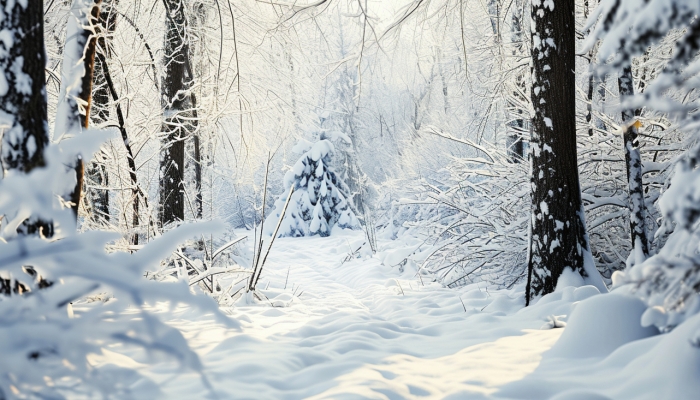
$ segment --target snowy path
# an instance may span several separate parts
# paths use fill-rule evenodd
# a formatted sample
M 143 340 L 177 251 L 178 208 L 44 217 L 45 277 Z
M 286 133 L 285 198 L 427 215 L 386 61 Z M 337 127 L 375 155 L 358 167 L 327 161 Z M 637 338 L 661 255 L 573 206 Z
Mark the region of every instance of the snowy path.
M 259 285 L 273 299 L 284 285 L 289 267 L 288 294 L 294 288 L 301 297 L 285 308 L 266 305 L 239 306 L 228 311 L 244 325 L 241 332 L 224 329 L 210 318 L 195 315 L 189 310 L 176 311 L 177 318 L 172 324 L 184 330 L 205 363 L 207 377 L 220 398 L 290 399 L 311 398 L 361 398 L 384 399 L 419 398 L 485 398 L 503 384 L 520 379 L 535 369 L 543 352 L 555 342 L 562 329 L 539 330 L 545 320 L 528 312 L 512 313 L 520 307 L 521 299 L 508 292 L 486 294 L 473 287 L 458 291 L 444 289 L 438 285 L 422 286 L 412 271 L 401 274 L 394 268 L 382 266 L 377 258 L 351 261 L 340 266 L 351 241 L 361 240 L 361 232 L 350 232 L 328 238 L 281 239 L 276 242 Z M 197 375 L 190 373 L 175 375 L 172 365 L 165 363 L 140 371 L 161 386 L 165 398 L 203 399 L 208 394 Z M 147 390 L 142 393 L 145 398 L 154 395 Z M 401 246 L 400 242 L 390 242 L 391 247 Z

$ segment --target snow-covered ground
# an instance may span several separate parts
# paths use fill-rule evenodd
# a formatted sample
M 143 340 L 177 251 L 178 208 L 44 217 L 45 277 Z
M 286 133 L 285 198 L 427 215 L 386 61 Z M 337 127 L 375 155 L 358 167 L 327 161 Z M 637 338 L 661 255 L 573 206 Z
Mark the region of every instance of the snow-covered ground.
M 614 294 L 597 296 L 595 287 L 567 288 L 542 299 L 537 305 L 523 309 L 522 286 L 509 291 L 489 292 L 475 284 L 455 291 L 420 279 L 410 261 L 403 271 L 387 265 L 420 249 L 416 240 L 380 242 L 380 252 L 373 257 L 358 258 L 342 263 L 350 249 L 362 240 L 362 231 L 341 231 L 328 238 L 283 238 L 276 241 L 258 286 L 270 301 L 249 305 L 240 304 L 224 311 L 242 323 L 241 330 L 225 329 L 211 315 L 200 315 L 188 308 L 160 311 L 172 314 L 171 324 L 184 332 L 204 363 L 204 376 L 180 370 L 173 361 L 162 360 L 147 366 L 154 356 L 115 347 L 92 359 L 98 370 L 130 382 L 133 398 L 199 399 L 204 398 L 239 399 L 363 398 L 380 399 L 427 398 L 477 399 L 490 398 L 571 399 L 684 399 L 697 392 L 700 373 L 700 354 L 686 355 L 684 362 L 696 366 L 673 379 L 674 367 L 661 376 L 646 373 L 641 363 L 664 362 L 664 356 L 654 355 L 654 347 L 665 346 L 660 352 L 686 351 L 681 345 L 700 352 L 685 341 L 677 347 L 667 334 L 639 340 L 656 332 L 629 328 L 625 318 L 638 321 L 643 309 L 633 298 Z M 562 329 L 576 304 L 584 304 L 576 321 L 569 321 L 570 329 Z M 643 375 L 645 386 L 635 387 L 635 372 Z M 646 371 L 658 372 L 659 365 L 646 366 Z M 682 384 L 675 390 L 668 378 Z M 698 319 L 687 321 L 697 329 Z M 618 299 L 594 302 L 594 298 Z M 563 334 L 562 340 L 546 354 Z M 591 301 L 576 303 L 592 296 Z M 608 330 L 601 323 L 611 324 Z

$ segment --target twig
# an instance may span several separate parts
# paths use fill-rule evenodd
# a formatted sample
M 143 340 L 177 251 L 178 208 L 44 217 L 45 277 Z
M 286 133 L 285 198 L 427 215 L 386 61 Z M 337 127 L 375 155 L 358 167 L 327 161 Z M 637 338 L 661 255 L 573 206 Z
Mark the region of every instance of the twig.
M 404 297 L 405 295 L 405 294 L 401 286 L 399 281 L 396 279 L 394 279 L 399 287 L 401 291 L 401 293 Z
M 261 273 L 274 241 L 277 236 L 286 212 L 286 210 L 290 202 L 292 196 L 294 192 L 294 186 L 292 185 L 289 193 L 286 200 L 276 227 L 265 254 L 261 262 L 257 265 L 251 278 L 251 284 L 248 290 L 254 290 Z

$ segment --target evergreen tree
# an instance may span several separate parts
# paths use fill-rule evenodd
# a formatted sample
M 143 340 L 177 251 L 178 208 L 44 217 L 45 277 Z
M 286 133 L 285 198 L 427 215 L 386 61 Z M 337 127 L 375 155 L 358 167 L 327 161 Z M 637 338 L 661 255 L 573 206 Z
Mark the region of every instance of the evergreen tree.
M 345 229 L 353 229 L 359 227 L 359 222 L 351 209 L 346 199 L 349 192 L 347 185 L 337 176 L 332 167 L 332 156 L 334 152 L 334 146 L 329 140 L 323 139 L 309 147 L 284 178 L 285 193 L 275 204 L 275 210 L 267 219 L 265 226 L 265 234 L 271 235 L 279 219 L 290 188 L 294 185 L 294 191 L 280 229 L 279 237 L 291 236 L 295 237 L 319 235 L 325 237 L 330 235 L 332 229 L 335 225 Z

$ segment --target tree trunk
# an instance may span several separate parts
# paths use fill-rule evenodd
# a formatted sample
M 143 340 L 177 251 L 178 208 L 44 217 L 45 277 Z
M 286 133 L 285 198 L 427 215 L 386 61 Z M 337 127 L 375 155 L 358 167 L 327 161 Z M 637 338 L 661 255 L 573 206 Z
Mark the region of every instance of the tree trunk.
M 10 34 L 12 39 L 4 41 L 4 51 L 0 52 L 0 70 L 3 75 L 0 84 L 0 109 L 8 120 L 2 122 L 6 127 L 2 142 L 2 160 L 4 169 L 9 173 L 30 173 L 34 168 L 45 166 L 43 152 L 49 142 L 47 120 L 47 106 L 44 69 L 46 64 L 43 35 L 43 8 L 41 0 L 27 0 L 26 5 L 22 6 L 22 2 L 16 2 L 9 11 L 4 4 L 0 12 L 0 31 Z
M 116 12 L 113 8 L 112 0 L 105 0 L 102 5 L 98 25 L 96 25 L 97 33 L 97 50 L 103 57 L 96 57 L 94 67 L 94 87 L 92 97 L 91 116 L 93 124 L 102 125 L 110 119 L 109 102 L 110 91 L 105 76 L 106 66 L 103 61 L 109 56 L 108 38 L 116 27 Z M 100 224 L 106 223 L 110 221 L 109 204 L 109 175 L 103 162 L 94 160 L 89 163 L 86 173 L 86 196 L 91 210 L 90 217 L 93 222 Z M 104 158 L 104 154 L 98 153 L 95 158 Z
M 202 164 L 201 149 L 200 138 L 199 134 L 193 135 L 194 158 L 195 180 L 195 219 L 202 219 L 203 215 L 203 208 L 202 185 L 202 173 L 201 162 Z
M 125 121 L 121 106 L 118 101 L 119 97 L 117 93 L 111 77 L 106 59 L 104 55 L 99 53 L 96 55 L 102 66 L 106 83 L 115 105 L 119 128 L 123 143 L 127 152 L 127 161 L 129 168 L 129 172 L 132 188 L 132 225 L 135 230 L 139 225 L 139 201 L 142 197 L 144 201 L 148 201 L 141 191 L 137 179 L 137 173 L 134 155 L 125 127 Z M 137 245 L 139 241 L 137 232 L 135 232 L 132 241 L 133 244 Z
M 79 134 L 83 128 L 88 128 L 91 103 L 96 41 L 95 29 L 99 16 L 99 6 L 102 0 L 75 0 L 72 5 L 66 32 L 66 42 L 64 48 L 62 67 L 61 89 L 58 102 L 54 135 L 59 136 L 74 136 Z M 77 218 L 83 183 L 83 161 L 80 155 L 75 163 L 76 183 L 69 195 L 74 213 Z
M 9 36 L 4 42 L 4 51 L 0 51 L 0 111 L 2 111 L 2 125 L 6 127 L 2 139 L 2 165 L 7 174 L 27 174 L 35 168 L 45 166 L 44 151 L 49 143 L 47 120 L 47 104 L 45 82 L 46 53 L 44 47 L 44 37 L 43 6 L 41 0 L 28 0 L 24 4 L 17 2 L 9 9 L 5 4 L 0 10 L 0 30 Z M 53 236 L 53 227 L 51 223 L 31 218 L 20 227 L 20 231 L 25 234 L 37 234 L 47 237 Z
M 164 74 L 161 87 L 164 114 L 163 133 L 163 146 L 160 164 L 160 223 L 162 227 L 174 222 L 184 220 L 184 194 L 185 140 L 189 137 L 188 127 L 190 123 L 192 106 L 189 91 L 192 81 L 192 77 L 189 71 L 189 55 L 185 9 L 184 1 L 180 0 L 164 0 L 166 11 L 166 31 L 164 49 Z
M 632 254 L 628 262 L 632 265 L 643 262 L 648 256 L 648 242 L 646 234 L 645 217 L 645 205 L 643 188 L 642 167 L 641 157 L 638 147 L 638 128 L 635 119 L 636 110 L 623 109 L 622 114 L 622 121 L 627 124 L 623 136 L 629 195 L 630 219 L 630 234 L 632 246 Z M 626 97 L 634 95 L 632 70 L 630 65 L 623 68 L 618 80 L 619 91 L 621 101 Z
M 24 2 L 14 2 L 11 6 L 5 3 L 0 9 L 0 32 L 4 33 L 0 54 L 0 124 L 2 131 L 2 166 L 6 174 L 27 174 L 36 168 L 45 167 L 44 151 L 49 143 L 45 78 L 46 55 L 44 45 L 44 17 L 42 0 L 28 0 Z M 53 224 L 31 217 L 18 228 L 19 234 L 49 237 L 53 236 Z M 26 285 L 16 280 L 0 277 L 0 293 L 8 295 L 13 292 L 19 294 L 29 289 Z M 51 283 L 39 277 L 33 267 L 25 267 L 28 274 L 34 278 L 39 288 L 50 286 Z
M 586 278 L 588 274 L 584 264 L 585 260 L 592 263 L 585 226 L 577 166 L 575 111 L 575 24 L 574 1 L 557 2 L 555 8 L 552 2 L 532 3 L 531 13 L 534 26 L 532 37 L 533 83 L 531 98 L 535 111 L 531 147 L 532 174 L 531 179 L 531 227 L 526 295 L 526 305 L 537 297 L 553 292 L 560 278 L 568 267 L 570 273 Z
M 202 219 L 203 215 L 202 174 L 202 164 L 203 162 L 201 148 L 201 132 L 199 128 L 199 119 L 197 102 L 197 98 L 194 93 L 190 93 L 190 98 L 193 117 L 188 127 L 192 138 L 192 153 L 194 172 L 194 188 L 195 192 L 194 205 L 194 219 Z M 206 42 L 206 34 L 203 34 L 207 21 L 207 15 L 204 3 L 197 3 L 194 7 L 192 27 L 199 28 L 194 31 L 199 35 L 194 42 L 198 47 L 192 50 L 192 54 L 197 54 L 197 59 L 200 60 L 197 70 L 194 72 L 194 65 L 189 54 L 187 56 L 187 71 L 194 80 L 195 75 L 202 76 L 206 62 L 200 62 L 205 60 Z M 202 247 L 204 243 L 200 243 Z

